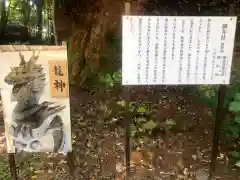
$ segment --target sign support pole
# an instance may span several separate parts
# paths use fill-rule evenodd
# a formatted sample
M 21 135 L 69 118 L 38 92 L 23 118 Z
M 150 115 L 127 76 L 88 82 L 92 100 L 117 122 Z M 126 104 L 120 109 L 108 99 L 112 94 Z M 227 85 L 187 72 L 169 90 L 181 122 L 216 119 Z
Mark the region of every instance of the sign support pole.
M 221 85 L 219 86 L 218 95 L 218 102 L 216 112 L 216 119 L 215 123 L 213 139 L 212 150 L 211 164 L 210 165 L 209 176 L 208 180 L 212 180 L 216 169 L 217 156 L 219 152 L 219 146 L 220 132 L 223 119 L 224 115 L 223 107 L 225 94 L 226 90 L 226 85 Z
M 128 90 L 126 86 L 124 89 L 124 94 L 126 101 L 126 106 L 127 110 L 125 118 L 125 127 L 126 125 L 125 132 L 125 155 L 126 171 L 126 176 L 127 180 L 129 179 L 130 175 L 130 170 L 131 154 L 131 131 L 132 117 L 129 111 L 128 112 L 130 100 L 130 94 L 129 88 Z
M 16 170 L 15 155 L 14 153 L 10 153 L 8 154 L 8 158 L 10 169 L 11 175 L 13 180 L 17 180 L 18 179 Z
M 124 87 L 123 89 L 123 93 L 125 98 L 127 111 L 126 113 L 125 120 L 125 154 L 126 172 L 126 179 L 128 180 L 130 177 L 130 170 L 131 152 L 131 130 L 132 118 L 131 114 L 128 114 L 131 112 L 128 112 L 130 100 L 130 88 L 128 87 Z M 125 2 L 125 15 L 130 15 L 130 4 L 129 0 L 127 1 L 129 2 Z
M 212 180 L 215 173 L 217 160 L 217 156 L 219 152 L 219 143 L 221 127 L 223 120 L 224 115 L 225 115 L 223 110 L 224 100 L 227 88 L 226 85 L 221 85 L 219 86 L 218 95 L 218 102 L 216 112 L 216 118 L 214 131 L 212 149 L 212 154 L 210 168 L 209 172 L 209 176 L 208 180 Z M 234 13 L 234 9 L 235 5 L 230 3 L 229 14 L 231 17 Z
M 69 170 L 70 178 L 73 179 L 75 179 L 75 172 L 74 157 L 73 152 L 68 152 L 67 154 L 66 161 L 67 159 L 67 163 Z M 67 57 L 68 55 L 68 42 L 66 43 L 67 49 Z M 64 43 L 63 44 L 64 46 Z

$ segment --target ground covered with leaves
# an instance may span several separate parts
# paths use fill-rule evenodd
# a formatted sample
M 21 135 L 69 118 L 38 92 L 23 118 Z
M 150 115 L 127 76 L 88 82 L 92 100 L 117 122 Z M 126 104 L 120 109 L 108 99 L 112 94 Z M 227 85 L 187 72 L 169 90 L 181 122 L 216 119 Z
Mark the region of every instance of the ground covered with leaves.
M 110 90 L 104 90 L 93 92 L 86 91 L 81 89 L 71 88 L 71 96 L 72 132 L 74 164 L 75 164 L 74 173 L 75 179 L 79 180 L 84 179 L 94 179 L 98 180 L 113 179 L 126 179 L 124 156 L 125 158 L 125 140 L 124 135 L 125 129 L 126 113 L 137 111 L 132 119 L 133 123 L 131 130 L 132 134 L 131 169 L 131 179 L 174 180 L 180 179 L 193 180 L 206 180 L 211 155 L 211 151 L 213 128 L 213 122 L 210 109 L 205 105 L 199 103 L 197 96 L 194 91 L 182 88 L 149 88 L 136 88 L 130 91 L 131 100 L 128 109 L 125 108 L 126 100 L 124 99 L 126 96 L 121 89 L 117 88 Z M 64 180 L 70 179 L 66 156 L 49 153 L 48 154 L 38 153 L 34 154 L 22 153 L 16 156 L 18 174 L 20 180 L 32 179 L 47 180 L 53 179 Z M 231 179 L 236 180 L 240 178 L 240 172 L 230 157 L 231 149 L 233 145 L 227 142 L 225 136 L 222 134 L 220 148 L 221 152 L 218 158 L 217 172 L 216 179 L 227 180 Z M 0 179 L 3 180 L 11 179 L 8 168 L 7 159 L 7 154 L 0 155 Z M 4 148 L 3 143 L 5 138 L 1 137 L 0 142 L 2 142 L 0 148 L 2 152 Z

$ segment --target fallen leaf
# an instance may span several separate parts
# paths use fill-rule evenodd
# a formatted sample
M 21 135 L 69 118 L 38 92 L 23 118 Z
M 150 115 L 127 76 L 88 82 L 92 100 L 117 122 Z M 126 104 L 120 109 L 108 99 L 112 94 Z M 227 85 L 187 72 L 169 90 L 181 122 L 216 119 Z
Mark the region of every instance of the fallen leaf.
M 197 148 L 196 152 L 197 158 L 198 159 L 202 159 L 203 158 L 203 154 L 200 150 L 200 148 Z
M 206 172 L 205 168 L 201 168 L 197 170 L 196 173 L 196 180 L 207 180 L 208 178 L 208 172 Z
M 183 159 L 181 158 L 180 157 L 176 164 L 177 166 L 180 170 L 181 172 L 184 168 Z
M 126 167 L 121 163 L 116 163 L 116 172 L 119 173 L 123 173 L 121 172 L 125 171 Z
M 137 151 L 133 151 L 131 154 L 131 161 L 136 165 L 140 165 L 143 159 L 143 157 L 142 153 Z
M 186 177 L 187 176 L 189 172 L 188 173 L 188 168 L 184 168 L 183 173 Z
M 192 155 L 192 158 L 195 160 L 197 160 L 197 155 Z
M 164 125 L 169 126 L 175 126 L 176 124 L 176 122 L 172 119 L 166 119 L 166 122 L 165 120 Z
M 30 178 L 33 179 L 37 179 L 37 177 L 38 176 L 34 175 Z
M 235 166 L 240 167 L 240 161 L 238 161 L 235 165 Z
M 223 160 L 225 156 L 223 155 L 225 154 L 220 153 L 220 155 L 218 157 L 219 160 Z

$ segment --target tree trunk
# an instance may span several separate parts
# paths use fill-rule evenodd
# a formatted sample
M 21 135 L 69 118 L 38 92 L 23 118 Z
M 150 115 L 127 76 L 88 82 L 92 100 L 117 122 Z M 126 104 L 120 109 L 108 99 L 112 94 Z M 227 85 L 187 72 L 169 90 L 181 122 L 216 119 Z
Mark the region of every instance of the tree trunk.
M 55 13 L 56 9 L 56 0 L 53 0 L 52 3 L 52 28 L 54 36 L 55 43 L 57 46 L 58 42 L 58 41 L 56 29 L 56 17 Z
M 7 22 L 7 18 L 8 20 L 7 16 L 5 4 L 5 2 L 7 1 L 3 0 L 1 1 L 0 2 L 0 10 L 1 14 L 0 25 L 0 40 L 4 35 L 5 29 Z
M 42 23 L 43 17 L 42 19 L 43 5 L 44 5 L 43 0 L 38 0 L 37 2 L 36 0 L 37 12 L 37 31 L 36 35 L 38 40 L 41 42 L 42 42 Z
M 23 17 L 23 22 L 24 26 L 28 26 L 31 9 L 30 6 L 30 0 L 25 0 L 23 3 L 23 11 L 22 9 Z

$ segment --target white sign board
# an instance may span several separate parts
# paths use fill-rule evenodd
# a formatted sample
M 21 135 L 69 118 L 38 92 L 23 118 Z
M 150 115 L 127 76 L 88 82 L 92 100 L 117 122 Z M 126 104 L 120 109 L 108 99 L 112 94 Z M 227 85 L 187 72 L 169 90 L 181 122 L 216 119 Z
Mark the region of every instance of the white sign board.
M 191 17 L 187 16 L 183 17 L 179 16 L 123 16 L 122 43 L 122 85 L 156 85 L 199 84 L 229 84 L 233 51 L 237 17 Z

